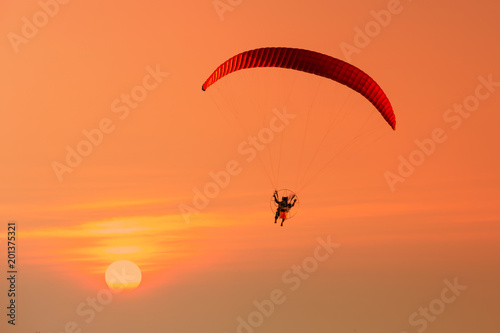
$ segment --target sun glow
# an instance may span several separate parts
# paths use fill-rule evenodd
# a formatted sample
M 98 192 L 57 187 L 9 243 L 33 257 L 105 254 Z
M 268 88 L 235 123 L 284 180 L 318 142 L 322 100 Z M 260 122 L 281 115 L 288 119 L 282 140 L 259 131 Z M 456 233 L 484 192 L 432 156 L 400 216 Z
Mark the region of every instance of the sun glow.
M 126 260 L 120 260 L 112 263 L 107 269 L 105 275 L 105 280 L 110 289 L 117 291 L 130 291 L 138 287 L 141 281 L 142 277 L 141 271 L 138 266 L 134 263 L 130 261 Z

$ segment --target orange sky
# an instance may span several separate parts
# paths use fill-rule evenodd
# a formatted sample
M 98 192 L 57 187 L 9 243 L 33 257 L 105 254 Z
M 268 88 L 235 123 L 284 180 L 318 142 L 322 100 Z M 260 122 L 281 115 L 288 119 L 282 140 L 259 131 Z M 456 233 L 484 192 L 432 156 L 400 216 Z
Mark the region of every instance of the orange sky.
M 1 243 L 5 245 L 8 220 L 17 220 L 18 297 L 16 326 L 9 325 L 2 315 L 1 332 L 64 332 L 67 322 L 84 332 L 177 332 L 300 332 L 488 332 L 498 330 L 500 199 L 498 116 L 500 94 L 498 2 L 487 0 L 475 5 L 464 2 L 384 1 L 203 1 L 142 3 L 122 0 L 119 4 L 50 0 L 38 2 L 0 2 L 1 59 L 0 140 L 0 199 Z M 364 98 L 342 86 L 297 73 L 251 72 L 225 78 L 203 93 L 200 86 L 220 63 L 239 52 L 266 46 L 298 47 L 318 51 L 350 62 L 370 74 L 388 94 L 396 113 L 397 129 L 394 133 Z M 136 291 L 116 295 L 90 318 L 77 310 L 88 310 L 87 298 L 101 297 L 107 289 L 103 276 L 107 266 L 117 260 L 132 260 L 142 269 L 142 283 Z M 270 124 L 274 109 L 298 115 L 257 157 L 248 161 L 237 147 Z M 299 187 L 300 212 L 282 228 L 274 224 L 269 202 L 274 187 Z M 204 204 L 196 205 L 192 199 L 213 180 L 213 173 L 233 170 L 229 182 Z M 337 156 L 335 151 L 364 132 L 354 128 L 360 118 L 376 131 Z M 7 279 L 2 278 L 0 302 L 4 310 L 9 301 Z M 272 313 L 255 315 L 258 305 L 276 299 Z M 87 156 L 67 160 L 68 149 L 83 149 Z M 448 303 L 453 282 L 468 287 L 455 293 L 456 298 Z M 6 244 L 0 252 L 3 274 L 7 275 Z M 341 244 L 330 253 L 318 245 L 328 241 Z M 437 314 L 430 320 L 418 311 L 429 306 Z M 294 265 L 310 270 L 309 274 L 293 272 Z M 129 94 L 139 96 L 140 102 L 126 102 Z M 198 214 L 183 215 L 188 207 L 197 210 Z M 245 325 L 262 318 L 254 327 Z

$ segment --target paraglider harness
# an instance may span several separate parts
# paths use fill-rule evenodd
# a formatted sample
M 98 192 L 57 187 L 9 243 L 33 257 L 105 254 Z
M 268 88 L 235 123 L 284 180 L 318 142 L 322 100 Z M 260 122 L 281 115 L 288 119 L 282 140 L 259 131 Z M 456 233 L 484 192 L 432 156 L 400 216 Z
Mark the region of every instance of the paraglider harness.
M 283 226 L 283 223 L 286 218 L 289 211 L 295 204 L 296 202 L 295 194 L 290 198 L 290 202 L 289 204 L 288 197 L 282 197 L 281 201 L 278 200 L 277 196 L 277 192 L 275 191 L 274 195 L 274 199 L 278 206 L 275 217 L 275 222 L 276 224 L 278 218 L 282 218 L 281 226 Z

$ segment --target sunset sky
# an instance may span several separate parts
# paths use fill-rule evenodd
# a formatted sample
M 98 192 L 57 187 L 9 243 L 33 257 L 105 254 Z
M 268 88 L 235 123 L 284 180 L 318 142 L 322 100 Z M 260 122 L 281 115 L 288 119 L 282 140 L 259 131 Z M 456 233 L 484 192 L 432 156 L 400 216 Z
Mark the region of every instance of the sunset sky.
M 306 1 L 222 0 L 118 2 L 43 0 L 39 2 L 5 0 L 0 2 L 0 76 L 0 236 L 2 332 L 93 332 L 204 332 L 239 333 L 304 332 L 331 333 L 498 332 L 500 233 L 500 138 L 498 129 L 500 102 L 500 2 L 491 0 L 477 2 L 404 0 L 364 1 Z M 373 106 L 360 95 L 332 81 L 293 71 L 248 70 L 228 76 L 203 92 L 200 87 L 217 66 L 238 52 L 273 46 L 314 50 L 354 64 L 376 80 L 390 99 L 398 122 L 393 132 Z M 110 291 L 104 277 L 109 265 L 123 259 L 137 264 L 143 280 L 135 290 L 123 292 Z M 8 323 L 7 223 L 16 220 L 16 326 Z M 301 202 L 297 214 L 280 228 L 269 205 L 274 190 L 284 188 L 295 190 Z M 242 153 L 242 148 L 284 113 L 294 115 L 256 156 Z

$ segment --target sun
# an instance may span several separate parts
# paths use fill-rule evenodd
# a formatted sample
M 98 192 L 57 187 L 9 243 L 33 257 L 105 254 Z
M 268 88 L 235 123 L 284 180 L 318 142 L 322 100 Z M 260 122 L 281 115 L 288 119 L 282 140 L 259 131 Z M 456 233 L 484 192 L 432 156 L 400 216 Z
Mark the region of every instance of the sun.
M 141 272 L 138 266 L 134 263 L 130 261 L 126 260 L 120 260 L 114 262 L 110 264 L 106 271 L 105 276 L 105 280 L 110 289 L 114 291 L 130 291 L 138 287 L 141 281 L 142 276 Z

